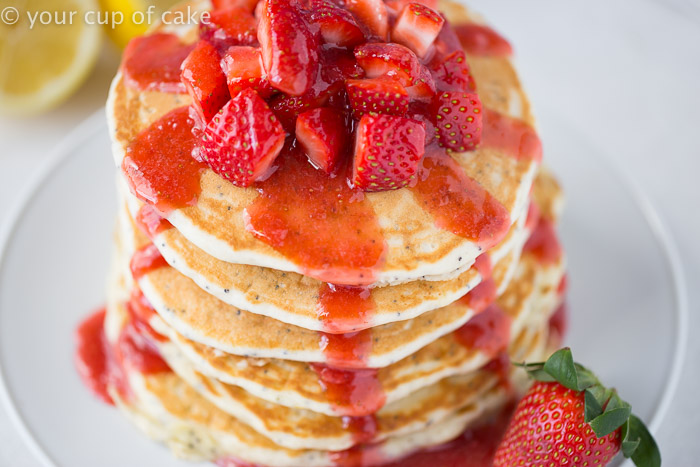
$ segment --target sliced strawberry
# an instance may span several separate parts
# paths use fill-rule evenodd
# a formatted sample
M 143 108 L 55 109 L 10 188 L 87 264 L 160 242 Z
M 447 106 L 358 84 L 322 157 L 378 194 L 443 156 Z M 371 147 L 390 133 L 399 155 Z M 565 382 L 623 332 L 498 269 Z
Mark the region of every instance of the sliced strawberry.
M 263 98 L 267 98 L 274 92 L 267 78 L 262 63 L 261 52 L 259 48 L 247 46 L 234 46 L 229 48 L 221 61 L 221 66 L 227 78 L 228 87 L 231 96 L 235 96 L 241 91 L 246 88 L 251 88 L 258 92 Z
M 262 98 L 253 89 L 244 89 L 224 106 L 208 125 L 202 138 L 201 155 L 213 170 L 236 185 L 246 187 L 264 175 L 284 145 L 285 133 L 281 125 Z
M 297 117 L 302 113 L 325 105 L 328 100 L 326 96 L 319 96 L 310 92 L 301 96 L 290 96 L 283 94 L 278 95 L 272 98 L 270 102 L 270 107 L 278 118 L 285 129 L 291 133 L 293 133 L 295 129 Z
M 258 28 L 258 39 L 261 46 L 264 66 L 272 86 L 290 95 L 299 96 L 303 94 L 311 87 L 316 76 L 319 62 L 318 51 L 318 40 L 309 28 L 301 13 L 297 7 L 297 3 L 286 0 L 263 0 L 263 9 Z
M 418 166 L 425 152 L 425 130 L 423 124 L 414 120 L 388 115 L 379 115 L 365 114 L 360 121 L 356 131 L 353 178 L 353 184 L 366 191 L 383 191 L 397 189 L 415 184 Z
M 482 131 L 482 104 L 477 94 L 462 92 L 444 92 L 439 95 L 437 99 L 436 126 L 436 136 L 440 146 L 452 150 L 461 152 L 475 149 L 476 145 L 480 143 Z
M 438 3 L 437 0 L 385 0 L 387 7 L 398 13 L 402 11 L 404 7 L 411 3 L 419 3 L 424 5 L 432 9 L 437 11 L 438 7 Z
M 440 32 L 445 21 L 439 13 L 432 9 L 419 3 L 411 3 L 406 5 L 397 20 L 391 34 L 393 40 L 410 48 L 421 58 L 425 56 Z
M 199 112 L 202 121 L 208 122 L 230 98 L 229 92 L 226 83 L 226 77 L 220 67 L 220 57 L 215 47 L 205 41 L 200 41 L 182 64 L 181 79 L 192 99 L 194 108 Z
M 461 49 L 442 59 L 440 63 L 432 65 L 434 71 L 433 75 L 435 80 L 436 86 L 442 91 L 455 91 L 476 92 L 476 85 L 467 63 L 466 55 Z
M 346 6 L 368 29 L 371 34 L 377 37 L 381 40 L 386 40 L 388 36 L 389 22 L 388 12 L 383 0 L 345 0 Z
M 375 78 L 373 79 L 351 80 L 346 81 L 346 87 L 354 118 L 359 119 L 368 112 L 401 116 L 405 115 L 408 109 L 409 103 L 409 98 L 406 89 L 397 81 L 386 78 Z
M 419 78 L 415 79 L 412 85 L 406 88 L 408 94 L 411 99 L 428 100 L 433 98 L 436 93 L 436 88 L 433 77 L 429 70 L 425 66 L 421 65 L 419 74 Z
M 355 48 L 355 56 L 359 64 L 365 71 L 369 78 L 374 78 L 386 75 L 398 80 L 405 86 L 411 86 L 416 79 L 420 79 L 420 64 L 416 55 L 409 49 L 401 45 L 392 43 L 368 43 Z
M 214 44 L 219 50 L 223 51 L 234 45 L 252 45 L 257 43 L 256 30 L 257 32 L 257 22 L 251 12 L 239 7 L 232 7 L 219 10 L 215 10 L 210 13 L 210 21 L 200 23 L 200 37 Z
M 227 9 L 225 8 L 236 7 L 243 8 L 249 13 L 253 11 L 258 3 L 258 0 L 212 0 L 214 10 Z
M 352 14 L 347 10 L 337 5 L 330 0 L 311 0 L 310 5 L 311 12 L 310 17 L 311 21 L 319 26 L 322 38 L 327 43 L 335 44 L 342 47 L 350 47 L 361 43 L 365 41 L 365 36 Z
M 434 43 L 436 50 L 438 56 L 446 56 L 454 52 L 463 50 L 460 40 L 451 24 L 446 20 L 439 34 Z
M 342 158 L 347 142 L 347 133 L 345 117 L 341 112 L 328 108 L 318 108 L 301 114 L 296 120 L 296 137 L 304 149 L 309 159 L 314 166 L 330 174 L 336 169 Z

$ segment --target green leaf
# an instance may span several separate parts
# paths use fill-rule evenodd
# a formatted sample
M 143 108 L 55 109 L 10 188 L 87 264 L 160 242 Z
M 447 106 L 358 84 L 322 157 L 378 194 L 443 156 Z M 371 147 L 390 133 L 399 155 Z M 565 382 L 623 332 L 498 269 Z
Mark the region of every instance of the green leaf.
M 595 394 L 590 390 L 594 388 L 589 388 L 584 391 L 585 407 L 584 413 L 585 415 L 585 422 L 589 422 L 597 417 L 602 414 L 603 411 L 602 406 L 599 402 Z
M 596 376 L 589 370 L 583 366 L 575 362 L 576 371 L 577 369 L 578 385 L 581 390 L 589 387 L 600 384 L 600 382 Z
M 576 391 L 580 391 L 577 372 L 570 348 L 562 348 L 554 353 L 544 364 L 543 370 L 554 378 L 557 382 L 570 389 Z
M 606 436 L 619 428 L 627 421 L 631 414 L 631 407 L 619 407 L 611 410 L 607 410 L 602 414 L 590 421 L 589 423 L 598 438 Z
M 661 456 L 657 445 L 654 439 L 642 421 L 638 417 L 631 415 L 629 419 L 629 438 L 631 441 L 638 440 L 638 446 L 627 455 L 623 449 L 626 457 L 630 457 L 637 467 L 661 467 Z
M 630 424 L 629 420 L 626 421 L 621 430 L 621 438 L 622 436 L 621 448 L 623 455 L 627 458 L 631 457 L 631 456 L 640 444 L 640 438 L 631 439 Z

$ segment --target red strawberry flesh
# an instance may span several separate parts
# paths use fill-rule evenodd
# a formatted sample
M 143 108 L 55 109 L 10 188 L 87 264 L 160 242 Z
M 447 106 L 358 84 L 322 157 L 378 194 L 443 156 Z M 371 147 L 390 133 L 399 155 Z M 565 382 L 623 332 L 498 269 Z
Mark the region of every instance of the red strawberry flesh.
M 455 91 L 476 92 L 476 85 L 470 72 L 465 53 L 460 50 L 452 53 L 434 65 L 433 63 L 435 83 L 438 89 L 442 91 Z
M 345 0 L 346 6 L 368 29 L 371 34 L 382 40 L 386 40 L 388 35 L 389 21 L 388 12 L 383 0 Z
M 264 66 L 272 86 L 290 95 L 299 96 L 305 93 L 312 85 L 317 73 L 319 59 L 318 54 L 318 40 L 316 36 L 310 29 L 299 9 L 297 2 L 285 0 L 263 0 L 262 14 L 258 27 L 258 39 L 261 46 Z
M 200 23 L 200 37 L 212 43 L 220 50 L 224 51 L 229 47 L 235 45 L 252 45 L 257 43 L 257 22 L 251 12 L 239 7 L 232 7 L 224 9 L 211 11 L 209 21 Z
M 425 131 L 423 125 L 417 121 L 395 116 L 365 114 L 360 121 L 356 133 L 354 159 L 353 184 L 366 191 L 380 191 L 396 189 L 412 185 L 416 180 L 416 175 L 420 161 L 425 153 Z
M 220 59 L 217 50 L 209 43 L 205 41 L 200 41 L 195 48 L 183 62 L 182 67 L 181 79 L 192 99 L 194 106 L 204 122 L 208 122 L 230 98 L 225 76 L 220 66 Z
M 267 98 L 275 91 L 271 88 L 263 67 L 261 53 L 259 48 L 247 46 L 234 46 L 229 48 L 221 61 L 221 66 L 226 76 L 229 90 L 231 96 L 235 96 L 244 89 L 251 88 L 257 91 L 262 97 Z
M 364 34 L 352 14 L 347 10 L 337 5 L 330 0 L 311 0 L 310 5 L 311 10 L 310 15 L 311 21 L 319 26 L 321 34 L 324 42 L 337 45 L 343 47 L 350 47 L 364 42 L 365 38 Z
M 328 108 L 317 108 L 300 115 L 296 122 L 296 137 L 304 149 L 309 159 L 314 166 L 329 174 L 333 173 L 341 161 L 347 141 L 347 133 L 345 116 L 336 110 Z
M 419 58 L 425 57 L 433 43 L 438 36 L 442 28 L 445 21 L 441 15 L 434 10 L 426 6 L 419 3 L 410 3 L 404 7 L 396 22 L 392 31 L 392 39 L 397 42 L 406 46 L 413 50 Z
M 368 43 L 355 48 L 355 56 L 360 66 L 365 70 L 367 77 L 374 78 L 386 75 L 398 80 L 403 86 L 412 86 L 416 79 L 420 79 L 420 64 L 417 56 L 409 49 L 401 45 L 393 43 Z
M 227 103 L 219 114 L 215 116 L 207 127 L 202 138 L 201 156 L 213 170 L 236 185 L 246 187 L 265 175 L 284 145 L 285 133 L 281 125 L 262 98 L 253 89 L 245 89 Z

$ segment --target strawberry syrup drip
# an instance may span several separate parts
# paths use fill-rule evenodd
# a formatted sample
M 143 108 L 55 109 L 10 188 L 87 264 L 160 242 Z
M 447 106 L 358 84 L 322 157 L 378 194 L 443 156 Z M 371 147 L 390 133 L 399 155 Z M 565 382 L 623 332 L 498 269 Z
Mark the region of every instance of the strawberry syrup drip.
M 131 41 L 125 49 L 122 65 L 122 72 L 126 83 L 129 87 L 144 91 L 157 91 L 169 93 L 186 93 L 186 89 L 180 80 L 180 68 L 182 63 L 193 49 L 195 45 L 183 44 L 176 35 L 164 33 L 156 33 L 150 35 L 139 37 Z
M 333 367 L 328 365 L 313 363 L 312 368 L 317 373 L 320 382 L 326 393 L 328 399 L 337 413 L 344 416 L 359 417 L 371 415 L 378 411 L 384 405 L 386 398 L 382 386 L 378 379 L 378 369 L 348 369 Z
M 89 316 L 79 324 L 75 334 L 76 346 L 75 361 L 78 372 L 83 382 L 99 400 L 114 406 L 114 402 L 107 390 L 108 386 L 118 387 L 121 394 L 127 394 L 127 388 L 123 372 L 115 360 L 114 352 L 105 335 L 104 324 L 106 310 L 102 308 Z
M 530 201 L 526 218 L 526 222 L 525 227 L 526 231 L 530 232 L 534 231 L 537 225 L 542 214 L 539 208 L 536 203 Z
M 514 52 L 509 42 L 498 33 L 487 26 L 471 23 L 454 25 L 454 30 L 462 46 L 467 54 L 478 56 L 509 56 Z
M 511 320 L 499 306 L 493 303 L 484 310 L 477 314 L 461 327 L 454 332 L 455 337 L 458 342 L 467 348 L 478 350 L 491 357 L 497 356 L 499 352 L 506 350 L 510 340 L 510 328 Z
M 562 247 L 560 243 L 553 223 L 545 218 L 540 218 L 535 230 L 531 234 L 524 247 L 523 253 L 528 253 L 533 255 L 543 264 L 555 264 L 562 258 L 563 252 Z
M 249 230 L 258 238 L 264 241 L 303 268 L 304 274 L 330 283 L 356 285 L 369 284 L 374 281 L 376 269 L 381 265 L 385 248 L 384 238 L 373 210 L 362 191 L 349 188 L 345 176 L 331 177 L 311 166 L 300 151 L 291 149 L 279 156 L 280 166 L 268 179 L 255 185 L 260 194 L 246 210 Z
M 130 261 L 130 269 L 135 280 L 138 280 L 146 274 L 160 268 L 168 265 L 158 249 L 152 244 L 148 244 L 148 245 L 136 251 Z
M 453 158 L 442 150 L 432 149 L 426 152 L 416 185 L 412 190 L 421 206 L 433 216 L 438 226 L 457 235 L 474 241 L 485 251 L 505 238 L 510 225 L 510 216 L 505 207 L 494 197 L 473 179 L 469 177 Z
M 119 337 L 118 344 L 118 358 L 126 365 L 144 374 L 155 374 L 171 371 L 170 368 L 161 356 L 154 343 L 149 337 L 145 336 L 134 321 L 130 321 L 123 329 Z
M 320 332 L 320 346 L 328 364 L 335 367 L 348 368 L 361 368 L 366 367 L 366 363 L 372 350 L 372 345 L 371 330 L 367 329 L 350 333 L 336 334 Z
M 149 323 L 151 318 L 157 314 L 155 310 L 139 288 L 135 287 L 131 292 L 130 299 L 127 303 L 126 307 L 132 322 L 137 329 L 143 334 L 148 336 L 153 339 L 166 342 L 167 338 L 154 330 Z
M 483 129 L 481 146 L 498 149 L 519 160 L 533 160 L 539 162 L 542 158 L 542 144 L 536 130 L 523 121 L 510 117 L 485 108 L 483 118 Z
M 564 274 L 557 287 L 557 293 L 560 297 L 565 295 L 568 289 L 568 274 Z
M 192 155 L 197 145 L 197 140 L 192 132 L 193 122 L 189 115 L 189 107 L 183 107 L 171 111 L 137 136 L 127 149 L 122 165 L 122 170 L 133 194 L 146 203 L 152 205 L 161 213 L 168 213 L 173 210 L 195 204 L 201 191 L 200 182 L 201 173 L 205 170 L 206 165 L 195 160 Z
M 165 219 L 163 217 L 157 210 L 156 208 L 148 204 L 144 204 L 137 213 L 135 220 L 137 225 L 142 231 L 145 234 L 152 240 L 159 234 L 173 227 L 171 223 Z
M 342 286 L 324 283 L 319 292 L 319 301 L 317 307 L 317 313 L 327 333 L 346 333 L 366 328 L 370 325 L 375 306 L 371 296 L 371 290 L 366 287 L 360 287 Z
M 489 253 L 482 253 L 475 261 L 474 266 L 481 276 L 481 282 L 468 293 L 461 298 L 459 302 L 467 306 L 475 313 L 479 313 L 483 311 L 497 299 L 497 286 L 492 276 L 493 268 Z

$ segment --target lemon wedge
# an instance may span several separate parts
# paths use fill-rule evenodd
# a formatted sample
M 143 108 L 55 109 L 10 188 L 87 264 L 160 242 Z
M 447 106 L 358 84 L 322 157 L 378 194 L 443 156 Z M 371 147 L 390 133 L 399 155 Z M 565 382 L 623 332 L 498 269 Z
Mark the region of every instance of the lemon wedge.
M 107 13 L 107 18 L 117 18 L 123 21 L 108 21 L 112 24 L 105 24 L 106 33 L 114 43 L 121 48 L 124 48 L 132 38 L 144 34 L 152 24 L 157 22 L 160 18 L 161 14 L 177 3 L 179 0 L 100 0 L 100 5 L 103 11 Z M 145 14 L 148 10 L 149 6 L 154 6 L 153 14 L 150 17 Z M 137 12 L 144 13 L 143 15 L 133 15 Z
M 100 48 L 101 32 L 99 25 L 90 25 L 85 20 L 85 12 L 98 11 L 95 0 L 4 0 L 0 5 L 0 113 L 15 115 L 35 114 L 53 107 L 71 95 L 83 82 L 94 65 Z

